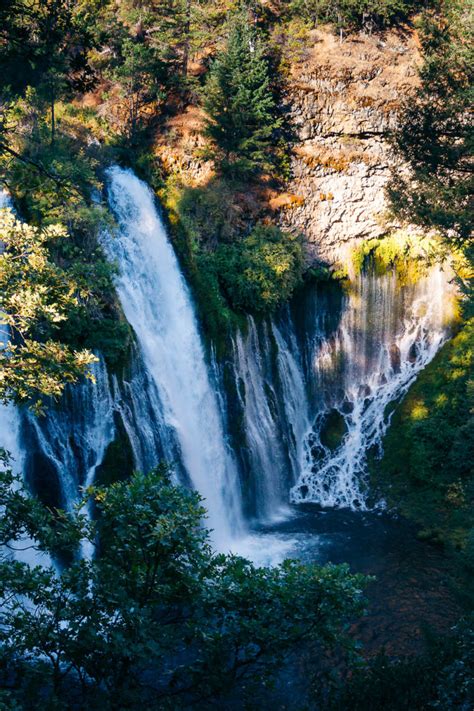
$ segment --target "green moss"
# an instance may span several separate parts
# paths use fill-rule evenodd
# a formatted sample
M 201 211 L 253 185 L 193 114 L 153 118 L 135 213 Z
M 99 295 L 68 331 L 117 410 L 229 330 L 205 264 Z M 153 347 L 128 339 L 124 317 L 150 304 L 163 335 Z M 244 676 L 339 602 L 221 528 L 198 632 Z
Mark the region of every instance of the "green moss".
M 353 250 L 351 256 L 351 264 L 347 269 L 357 275 L 370 265 L 377 274 L 383 274 L 394 268 L 401 284 L 413 284 L 426 274 L 428 268 L 437 260 L 442 260 L 448 256 L 445 249 L 438 240 L 426 236 L 422 236 L 402 230 L 398 230 L 382 238 L 376 238 L 364 241 Z
M 464 549 L 474 526 L 474 321 L 470 319 L 451 342 L 445 345 L 430 364 L 422 372 L 393 416 L 392 422 L 384 441 L 384 455 L 381 461 L 371 463 L 373 484 L 378 486 L 391 504 L 420 525 L 422 535 L 438 542 L 443 542 L 456 549 Z
M 123 481 L 129 478 L 134 468 L 134 462 L 133 453 L 129 438 L 127 434 L 120 416 L 116 414 L 114 419 L 116 431 L 115 439 L 108 446 L 102 462 L 97 469 L 94 484 L 98 486 L 108 486 L 118 481 Z
M 340 446 L 344 437 L 347 432 L 347 427 L 343 416 L 337 409 L 333 409 L 326 415 L 320 434 L 321 443 L 326 447 L 334 451 Z

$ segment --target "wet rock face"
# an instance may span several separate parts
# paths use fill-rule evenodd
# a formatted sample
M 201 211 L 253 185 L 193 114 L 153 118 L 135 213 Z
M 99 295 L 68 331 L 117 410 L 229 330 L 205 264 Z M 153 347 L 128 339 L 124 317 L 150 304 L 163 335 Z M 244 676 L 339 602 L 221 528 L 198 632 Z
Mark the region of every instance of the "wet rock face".
M 387 222 L 385 189 L 395 158 L 387 137 L 396 125 L 401 101 L 417 84 L 416 64 L 418 60 L 415 35 L 409 34 L 403 37 L 388 33 L 383 42 L 379 37 L 358 35 L 341 42 L 327 31 L 318 31 L 311 36 L 314 43 L 305 62 L 294 67 L 289 98 L 292 122 L 298 137 L 292 160 L 293 179 L 289 190 L 301 199 L 292 209 L 281 211 L 282 226 L 306 235 L 308 246 L 308 255 L 311 260 L 333 262 L 342 257 L 350 242 L 380 236 L 396 225 Z

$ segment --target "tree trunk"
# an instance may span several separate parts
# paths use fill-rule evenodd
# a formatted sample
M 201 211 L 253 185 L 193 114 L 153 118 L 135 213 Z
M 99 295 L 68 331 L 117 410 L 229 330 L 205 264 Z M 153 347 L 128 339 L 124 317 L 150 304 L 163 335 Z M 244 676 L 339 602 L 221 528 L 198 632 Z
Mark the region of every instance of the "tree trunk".
M 183 30 L 184 36 L 183 63 L 182 69 L 184 78 L 187 79 L 188 71 L 190 48 L 191 18 L 191 0 L 186 0 L 185 11 L 185 21 Z
M 51 111 L 51 145 L 54 145 L 55 137 L 55 95 L 54 84 L 52 80 L 51 85 L 51 107 L 50 105 Z

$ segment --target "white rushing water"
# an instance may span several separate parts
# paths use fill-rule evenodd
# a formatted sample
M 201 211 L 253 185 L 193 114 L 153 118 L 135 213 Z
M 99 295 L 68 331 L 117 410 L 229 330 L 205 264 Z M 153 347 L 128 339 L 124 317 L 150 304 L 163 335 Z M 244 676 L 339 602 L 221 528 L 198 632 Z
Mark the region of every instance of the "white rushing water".
M 114 438 L 115 432 L 113 414 L 114 404 L 108 383 L 108 376 L 104 360 L 102 358 L 91 366 L 94 382 L 85 379 L 73 387 L 68 387 L 58 405 L 51 404 L 46 415 L 37 417 L 30 412 L 25 413 L 28 426 L 28 437 L 31 449 L 36 449 L 47 459 L 51 476 L 55 476 L 57 483 L 59 504 L 69 510 L 77 502 L 80 495 L 80 487 L 86 487 L 93 483 L 97 468 L 102 462 L 107 448 Z
M 37 488 L 68 509 L 78 500 L 80 486 L 91 484 L 111 442 L 130 447 L 136 468 L 148 472 L 162 459 L 175 465 L 176 479 L 197 489 L 204 498 L 214 547 L 246 555 L 258 563 L 277 562 L 294 550 L 295 541 L 285 535 L 258 533 L 293 514 L 290 503 L 316 503 L 322 506 L 365 510 L 372 505 L 366 483 L 368 451 L 379 453 L 394 404 L 401 398 L 447 337 L 452 307 L 448 274 L 437 267 L 415 285 L 400 286 L 395 275 L 361 275 L 345 297 L 335 299 L 331 289 L 313 286 L 305 297 L 270 320 L 256 321 L 250 316 L 245 331 L 234 334 L 232 351 L 223 363 L 212 354 L 208 365 L 189 291 L 149 188 L 131 172 L 115 167 L 109 171 L 109 201 L 118 223 L 118 230 L 103 235 L 102 243 L 108 257 L 118 265 L 117 290 L 125 314 L 138 339 L 125 374 L 109 375 L 102 357 L 95 367 L 96 383 L 86 382 L 67 389 L 60 403 L 50 407 L 46 417 L 21 416 L 14 407 L 0 407 L 0 444 L 13 452 L 19 472 L 22 466 Z
M 300 478 L 290 494 L 293 502 L 315 502 L 326 507 L 347 507 L 366 510 L 368 493 L 366 485 L 367 455 L 371 449 L 380 455 L 382 440 L 390 421 L 389 406 L 404 395 L 419 373 L 432 359 L 447 336 L 447 326 L 452 315 L 452 300 L 449 296 L 449 279 L 447 273 L 437 266 L 415 285 L 399 287 L 395 273 L 382 276 L 360 276 L 347 299 L 339 326 L 329 338 L 315 335 L 313 347 L 312 377 L 321 395 L 321 410 L 316 416 L 316 423 L 307 448 Z M 342 440 L 338 446 L 330 448 L 322 435 L 326 412 L 332 411 L 342 431 Z M 316 459 L 309 453 L 317 451 Z
M 236 383 L 236 389 L 243 414 L 248 456 L 256 515 L 259 520 L 275 520 L 287 513 L 288 498 L 284 480 L 288 469 L 288 463 L 280 431 L 276 407 L 277 397 L 271 380 L 266 377 L 264 357 L 268 352 L 268 334 L 263 338 L 264 344 L 261 349 L 254 319 L 249 316 L 248 325 L 248 332 L 245 337 L 239 332 L 234 343 L 234 363 Z
M 174 433 L 180 449 L 182 462 L 192 484 L 203 495 L 208 513 L 207 525 L 214 530 L 213 539 L 216 546 L 225 549 L 242 528 L 238 472 L 226 442 L 216 394 L 212 388 L 191 298 L 163 224 L 158 214 L 151 189 L 129 171 L 114 167 L 108 173 L 110 203 L 119 225 L 118 233 L 106 235 L 103 240 L 104 248 L 111 259 L 117 262 L 120 270 L 116 285 L 125 315 L 135 331 L 148 370 L 157 388 L 166 425 Z

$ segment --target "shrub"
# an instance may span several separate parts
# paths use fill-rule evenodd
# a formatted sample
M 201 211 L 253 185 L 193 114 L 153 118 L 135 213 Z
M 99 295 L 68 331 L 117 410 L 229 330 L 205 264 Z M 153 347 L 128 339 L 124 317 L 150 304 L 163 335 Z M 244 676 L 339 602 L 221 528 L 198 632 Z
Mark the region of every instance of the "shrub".
M 276 227 L 258 225 L 248 237 L 234 244 L 222 245 L 216 250 L 215 257 L 219 280 L 233 308 L 250 312 L 267 313 L 273 311 L 276 307 L 289 298 L 302 279 L 303 267 L 303 254 L 301 241 L 283 232 Z

